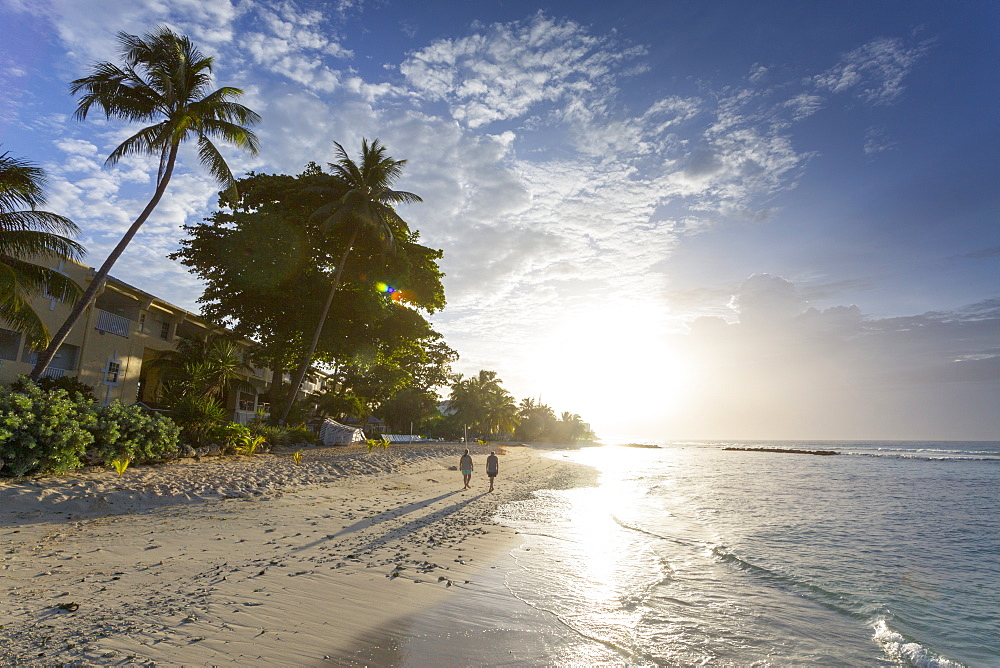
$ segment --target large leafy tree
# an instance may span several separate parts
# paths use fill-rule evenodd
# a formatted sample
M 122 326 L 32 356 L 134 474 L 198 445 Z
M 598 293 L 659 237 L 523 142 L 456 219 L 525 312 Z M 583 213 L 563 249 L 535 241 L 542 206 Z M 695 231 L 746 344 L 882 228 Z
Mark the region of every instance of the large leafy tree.
M 451 372 L 450 365 L 459 357 L 435 331 L 428 336 L 404 342 L 394 348 L 379 354 L 374 363 L 355 363 L 341 366 L 336 370 L 334 388 L 328 393 L 338 398 L 331 398 L 328 405 L 335 406 L 339 400 L 342 405 L 351 406 L 344 401 L 351 397 L 358 398 L 365 409 L 362 415 L 352 414 L 356 418 L 374 414 L 385 421 L 395 431 L 403 431 L 436 414 L 436 407 L 439 401 L 435 388 L 447 385 Z
M 341 261 L 352 231 L 343 226 L 323 227 L 323 217 L 311 214 L 332 200 L 337 181 L 313 163 L 297 176 L 252 174 L 238 181 L 239 197 L 222 194 L 222 208 L 204 222 L 186 227 L 187 237 L 173 256 L 204 280 L 206 288 L 200 300 L 204 316 L 225 323 L 239 335 L 260 344 L 254 360 L 275 370 L 275 380 L 304 359 L 321 310 L 331 291 L 331 277 L 338 265 L 343 267 L 328 318 L 314 351 L 313 361 L 335 371 L 335 391 L 320 403 L 329 414 L 369 413 L 400 387 L 430 388 L 446 384 L 454 354 L 423 316 L 445 306 L 438 262 L 442 252 L 420 245 L 418 232 L 402 229 L 394 231 L 394 252 L 383 253 L 384 240 L 372 234 L 357 234 L 345 263 Z M 269 389 L 272 406 L 283 405 L 287 386 Z M 374 288 L 379 282 L 398 288 L 390 295 Z
M 420 197 L 410 192 L 393 190 L 391 187 L 401 174 L 406 161 L 393 159 L 387 155 L 385 147 L 376 139 L 370 144 L 363 138 L 359 164 L 354 162 L 341 144 L 334 142 L 339 160 L 329 165 L 333 172 L 325 189 L 329 200 L 316 210 L 313 216 L 321 220 L 321 229 L 327 231 L 334 229 L 346 231 L 348 237 L 330 283 L 330 288 L 307 351 L 292 381 L 291 396 L 295 396 L 310 366 L 353 245 L 361 235 L 378 241 L 384 250 L 395 251 L 395 237 L 409 232 L 408 225 L 393 208 L 394 204 L 422 201 Z M 287 408 L 279 420 L 279 424 L 283 424 L 287 415 Z
M 44 172 L 34 164 L 6 153 L 0 154 L 0 318 L 17 331 L 24 333 L 29 344 L 41 348 L 49 343 L 50 335 L 42 320 L 30 305 L 31 299 L 41 294 L 47 294 L 58 299 L 73 301 L 79 297 L 81 290 L 77 284 L 59 272 L 31 262 L 41 260 L 80 259 L 84 253 L 83 246 L 62 235 L 79 233 L 76 225 L 66 217 L 36 209 L 45 203 L 44 191 L 45 181 Z
M 103 111 L 106 117 L 148 124 L 114 149 L 105 162 L 111 167 L 123 157 L 136 154 L 156 155 L 159 161 L 154 191 L 150 200 L 97 272 L 93 280 L 32 370 L 32 379 L 39 377 L 82 314 L 95 298 L 112 267 L 160 201 L 172 176 L 180 145 L 191 138 L 197 142 L 199 159 L 215 179 L 227 189 L 235 189 L 235 178 L 212 139 L 222 139 L 254 155 L 258 150 L 258 139 L 248 127 L 260 121 L 256 113 L 235 101 L 243 94 L 239 88 L 223 87 L 212 90 L 212 57 L 207 57 L 185 36 L 176 34 L 167 27 L 161 27 L 140 37 L 122 32 L 118 34 L 122 64 L 103 62 L 95 64 L 91 75 L 72 81 L 71 92 L 81 96 L 74 116 L 83 121 L 95 107 Z

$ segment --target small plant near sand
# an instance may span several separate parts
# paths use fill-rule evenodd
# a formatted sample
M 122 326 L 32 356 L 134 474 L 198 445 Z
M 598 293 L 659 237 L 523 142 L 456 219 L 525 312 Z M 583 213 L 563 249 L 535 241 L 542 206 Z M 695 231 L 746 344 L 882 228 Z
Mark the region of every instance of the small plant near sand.
M 258 448 L 264 445 L 267 442 L 263 436 L 258 436 L 254 437 L 249 435 L 240 439 L 239 443 L 236 447 L 237 451 L 248 456 L 254 456 Z
M 229 423 L 218 429 L 218 435 L 222 441 L 221 454 L 229 454 L 238 451 L 244 440 L 252 438 L 251 430 L 246 426 L 236 423 Z
M 296 426 L 287 428 L 286 433 L 287 443 L 290 445 L 301 443 L 308 443 L 312 444 L 316 442 L 317 436 L 313 431 L 303 424 Z
M 370 438 L 365 441 L 370 453 L 374 448 L 378 447 L 382 447 L 387 450 L 390 441 L 383 439 L 372 439 Z
M 123 476 L 128 467 L 131 461 L 128 457 L 124 459 L 115 459 L 111 461 L 111 464 L 117 473 L 119 477 Z
M 481 439 L 477 439 L 477 444 L 483 446 L 488 446 L 489 442 L 485 440 Z
M 302 457 L 302 451 L 300 450 L 295 452 L 294 451 L 292 458 L 296 465 L 301 465 Z

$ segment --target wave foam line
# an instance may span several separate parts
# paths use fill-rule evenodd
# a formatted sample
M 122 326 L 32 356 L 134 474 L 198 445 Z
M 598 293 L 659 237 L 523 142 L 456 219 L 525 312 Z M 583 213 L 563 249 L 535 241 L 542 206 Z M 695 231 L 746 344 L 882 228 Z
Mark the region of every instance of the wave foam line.
M 884 618 L 877 618 L 872 625 L 874 632 L 872 637 L 883 649 L 886 654 L 892 661 L 904 663 L 915 668 L 962 668 L 963 664 L 958 663 L 934 653 L 918 643 L 914 642 L 909 642 L 899 633 L 891 629 Z

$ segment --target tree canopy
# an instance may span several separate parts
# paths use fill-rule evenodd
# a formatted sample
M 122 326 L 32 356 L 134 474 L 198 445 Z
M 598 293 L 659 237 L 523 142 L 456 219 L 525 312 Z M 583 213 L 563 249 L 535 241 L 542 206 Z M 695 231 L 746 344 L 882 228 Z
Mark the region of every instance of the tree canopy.
M 221 193 L 219 210 L 200 223 L 186 227 L 180 250 L 171 255 L 203 279 L 207 287 L 200 300 L 203 314 L 230 327 L 235 333 L 260 344 L 254 360 L 279 372 L 297 367 L 305 358 L 337 266 L 342 264 L 341 277 L 331 305 L 331 317 L 320 332 L 314 362 L 341 371 L 352 368 L 371 370 L 386 365 L 397 365 L 399 356 L 424 354 L 442 343 L 424 316 L 443 307 L 445 302 L 438 263 L 441 252 L 418 243 L 419 233 L 403 228 L 394 231 L 394 251 L 387 255 L 377 234 L 358 233 L 345 262 L 342 255 L 352 230 L 324 225 L 325 218 L 312 215 L 334 197 L 336 183 L 314 163 L 297 176 L 252 173 L 237 182 L 238 196 Z M 380 284 L 394 287 L 392 294 L 378 290 Z

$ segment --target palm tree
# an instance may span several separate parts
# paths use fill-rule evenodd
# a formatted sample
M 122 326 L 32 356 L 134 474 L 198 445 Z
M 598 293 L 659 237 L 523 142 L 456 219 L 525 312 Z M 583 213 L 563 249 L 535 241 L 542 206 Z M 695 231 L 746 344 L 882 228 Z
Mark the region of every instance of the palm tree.
M 502 387 L 501 382 L 495 371 L 481 370 L 478 375 L 467 378 L 457 375 L 451 388 L 450 405 L 455 411 L 456 418 L 463 424 L 470 426 L 473 430 L 481 435 L 492 435 L 512 431 L 519 423 L 518 410 L 510 393 Z
M 210 335 L 205 338 L 180 337 L 175 350 L 164 351 L 145 365 L 160 372 L 164 382 L 170 389 L 168 395 L 195 394 L 203 398 L 221 399 L 229 392 L 240 390 L 254 391 L 254 387 L 243 378 L 253 373 L 252 367 L 244 360 L 243 348 L 228 335 Z
M 542 439 L 553 427 L 557 420 L 553 409 L 540 401 L 537 402 L 531 397 L 522 400 L 519 406 L 519 414 L 520 422 L 518 432 L 518 438 L 529 441 L 537 441 Z
M 127 155 L 145 154 L 158 156 L 159 164 L 153 196 L 100 268 L 89 286 L 32 370 L 31 378 L 39 377 L 84 311 L 93 301 L 112 267 L 160 201 L 171 178 L 180 144 L 196 137 L 200 161 L 217 181 L 230 191 L 235 190 L 235 180 L 230 169 L 211 138 L 221 138 L 255 155 L 258 150 L 257 136 L 246 127 L 260 121 L 259 115 L 235 101 L 243 91 L 234 87 L 210 88 L 213 59 L 205 56 L 188 38 L 162 26 L 141 37 L 120 32 L 118 38 L 123 66 L 108 62 L 95 64 L 92 75 L 72 81 L 71 94 L 82 94 L 74 116 L 84 121 L 93 107 L 101 108 L 107 117 L 137 122 L 153 122 L 122 142 L 107 158 L 106 165 L 111 166 Z
M 35 264 L 29 260 L 50 259 L 81 259 L 85 252 L 81 245 L 61 235 L 79 233 L 76 225 L 67 218 L 53 213 L 36 210 L 37 206 L 44 204 L 44 188 L 46 181 L 43 171 L 32 163 L 5 153 L 0 154 L 0 317 L 17 331 L 26 334 L 27 342 L 37 348 L 45 347 L 50 341 L 49 332 L 38 315 L 30 306 L 31 299 L 42 293 L 61 300 L 75 301 L 81 293 L 80 286 L 55 270 Z
M 228 335 L 210 335 L 204 339 L 181 337 L 175 350 L 163 352 L 144 366 L 160 371 L 163 380 L 159 399 L 172 410 L 171 417 L 181 426 L 184 437 L 191 442 L 201 444 L 208 438 L 214 428 L 226 418 L 224 399 L 228 393 L 243 390 L 254 392 L 254 387 L 242 377 L 252 372 L 252 368 L 244 360 L 242 347 Z
M 422 202 L 421 197 L 409 192 L 392 190 L 391 186 L 402 173 L 406 160 L 396 160 L 386 155 L 386 148 L 376 139 L 370 144 L 363 138 L 360 164 L 354 162 L 341 144 L 334 142 L 338 157 L 337 163 L 328 163 L 332 171 L 329 187 L 323 189 L 333 200 L 316 210 L 313 217 L 321 220 L 321 228 L 324 233 L 336 228 L 342 229 L 349 235 L 331 283 L 331 287 L 307 352 L 293 379 L 289 397 L 278 423 L 284 425 L 293 401 L 310 366 L 334 296 L 339 286 L 343 270 L 353 246 L 359 235 L 371 236 L 385 249 L 393 249 L 395 236 L 408 233 L 408 224 L 396 213 L 392 204 Z
M 487 433 L 493 435 L 509 435 L 514 431 L 520 422 L 514 397 L 497 383 L 495 387 L 491 388 L 486 398 L 486 419 Z

